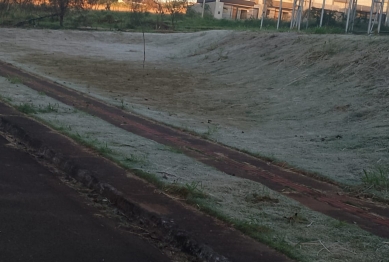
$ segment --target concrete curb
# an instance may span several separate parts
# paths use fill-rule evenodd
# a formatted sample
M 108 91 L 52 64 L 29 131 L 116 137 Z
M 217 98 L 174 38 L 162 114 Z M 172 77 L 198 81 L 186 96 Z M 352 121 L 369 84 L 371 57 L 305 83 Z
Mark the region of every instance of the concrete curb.
M 5 133 L 12 135 L 35 154 L 54 165 L 69 176 L 80 182 L 87 187 L 94 190 L 106 198 L 126 215 L 128 218 L 141 221 L 146 226 L 158 230 L 164 241 L 178 248 L 187 253 L 196 257 L 201 261 L 214 262 L 228 262 L 229 260 L 223 256 L 217 253 L 210 247 L 194 239 L 189 233 L 184 230 L 180 229 L 178 225 L 168 218 L 149 211 L 141 207 L 136 203 L 125 197 L 125 195 L 110 184 L 100 182 L 96 177 L 93 172 L 82 168 L 78 166 L 60 152 L 56 152 L 43 142 L 30 136 L 25 130 L 11 122 L 11 121 L 0 116 L 0 130 Z

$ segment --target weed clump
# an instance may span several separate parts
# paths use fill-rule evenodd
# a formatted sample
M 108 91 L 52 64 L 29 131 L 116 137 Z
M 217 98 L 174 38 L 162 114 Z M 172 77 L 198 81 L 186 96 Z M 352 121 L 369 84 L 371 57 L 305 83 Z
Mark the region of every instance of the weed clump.
M 8 81 L 12 84 L 19 84 L 23 83 L 22 79 L 21 79 L 17 77 L 13 77 L 9 76 L 7 77 Z
M 17 110 L 18 110 L 23 113 L 28 114 L 47 113 L 58 112 L 59 108 L 59 104 L 53 104 L 49 103 L 48 105 L 42 106 L 40 105 L 37 107 L 32 104 L 26 103 L 22 104 L 18 105 L 20 106 L 16 106 Z
M 268 195 L 262 195 L 255 193 L 254 193 L 245 197 L 245 201 L 250 203 L 255 204 L 263 202 L 272 203 L 279 203 L 279 200 L 275 198 L 272 198 Z
M 202 191 L 203 187 L 201 182 L 196 182 L 194 181 L 190 183 L 186 183 L 185 185 L 180 185 L 176 183 L 171 184 L 163 187 L 163 191 L 168 194 L 178 196 L 186 200 L 190 200 L 206 198 L 208 196 Z
M 37 113 L 37 111 L 34 107 L 33 105 L 26 103 L 22 104 L 18 105 L 20 106 L 16 106 L 17 110 L 18 110 L 23 113 L 26 114 L 33 114 Z
M 389 187 L 389 167 L 384 167 L 380 166 L 382 167 L 377 167 L 371 170 L 363 170 L 364 174 L 362 178 L 362 182 L 367 186 L 371 188 L 373 188 L 377 190 L 388 191 Z

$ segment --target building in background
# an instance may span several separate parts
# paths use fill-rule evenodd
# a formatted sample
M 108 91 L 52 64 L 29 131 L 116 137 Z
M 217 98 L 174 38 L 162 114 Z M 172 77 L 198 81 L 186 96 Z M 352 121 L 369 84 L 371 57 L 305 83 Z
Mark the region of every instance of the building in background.
M 205 7 L 206 13 L 210 14 L 217 19 L 230 19 L 234 20 L 255 19 L 261 18 L 262 14 L 262 10 L 264 7 L 264 0 L 205 0 Z M 345 16 L 349 4 L 349 0 L 326 0 L 324 7 L 325 11 L 332 11 L 340 20 Z M 277 19 L 281 0 L 266 0 L 266 18 L 273 19 Z M 358 0 L 356 9 L 357 13 L 357 17 L 363 17 L 367 18 L 369 15 L 372 2 L 371 0 Z M 293 7 L 293 0 L 282 0 L 282 11 L 281 20 L 290 20 Z M 303 10 L 306 11 L 309 7 L 309 1 L 311 1 L 311 10 L 321 10 L 323 5 L 323 0 L 304 0 Z M 194 10 L 201 13 L 202 11 L 203 0 L 197 0 L 197 3 L 192 6 Z M 386 13 L 387 7 L 387 3 L 385 3 L 384 9 L 384 13 Z
M 256 1 L 240 0 L 205 0 L 205 12 L 212 15 L 215 19 L 230 19 L 234 20 L 255 19 L 259 19 L 261 11 L 261 6 L 264 6 L 258 4 L 258 0 Z M 198 12 L 202 12 L 203 0 L 197 0 L 197 4 L 192 6 L 193 10 Z

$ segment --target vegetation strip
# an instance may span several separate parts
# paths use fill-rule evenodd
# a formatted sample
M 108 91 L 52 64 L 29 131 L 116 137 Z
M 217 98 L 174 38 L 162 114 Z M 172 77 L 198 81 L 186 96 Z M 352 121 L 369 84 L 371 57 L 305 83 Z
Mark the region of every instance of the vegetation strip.
M 160 0 L 130 1 L 104 0 L 94 1 L 63 0 L 44 2 L 36 5 L 33 0 L 26 0 L 22 2 L 9 0 L 0 2 L 0 25 L 5 26 L 10 25 L 43 28 L 53 28 L 93 30 L 116 30 L 120 31 L 135 30 L 140 31 L 144 29 L 157 32 L 191 31 L 223 29 L 246 30 L 256 30 L 289 31 L 293 30 L 316 34 L 341 34 L 345 33 L 346 14 L 339 16 L 339 10 L 327 10 L 323 14 L 321 8 L 311 8 L 309 12 L 304 6 L 304 22 L 301 28 L 290 27 L 291 21 L 282 16 L 279 22 L 270 15 L 278 6 L 271 2 L 264 3 L 271 11 L 263 17 L 257 13 L 251 17 L 240 15 L 234 18 L 230 12 L 230 4 L 224 5 L 222 19 L 216 19 L 211 7 L 212 2 L 207 2 L 204 7 L 204 14 L 202 15 L 200 6 L 185 0 L 176 0 L 164 1 Z M 360 17 L 352 22 L 352 27 L 346 33 L 366 34 L 370 19 L 360 19 L 369 13 L 361 10 L 371 7 L 361 5 Z M 374 28 L 374 34 L 383 33 L 387 34 L 389 29 L 387 23 L 382 23 L 380 32 Z
M 44 80 L 23 72 L 9 65 L 2 64 L 0 68 L 0 74 L 18 79 L 28 86 L 38 91 L 43 92 L 52 97 L 67 104 L 72 104 L 76 107 L 99 117 L 121 128 L 131 132 L 169 146 L 177 147 L 189 156 L 193 157 L 204 163 L 215 167 L 231 175 L 253 180 L 261 183 L 279 192 L 283 192 L 287 187 L 293 191 L 287 195 L 312 209 L 337 218 L 353 223 L 357 222 L 361 227 L 380 236 L 389 237 L 389 216 L 388 211 L 367 201 L 350 197 L 343 193 L 341 189 L 336 187 L 290 171 L 286 171 L 255 158 L 242 153 L 171 128 L 123 111 L 117 108 L 110 106 L 57 84 L 48 82 Z M 356 202 L 357 206 L 349 206 L 349 202 Z M 371 211 L 366 211 L 365 206 Z

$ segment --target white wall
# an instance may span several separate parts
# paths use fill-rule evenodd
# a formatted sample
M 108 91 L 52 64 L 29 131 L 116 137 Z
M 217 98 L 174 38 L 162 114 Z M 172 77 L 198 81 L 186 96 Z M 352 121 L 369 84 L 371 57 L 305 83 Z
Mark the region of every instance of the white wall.
M 223 8 L 224 4 L 223 2 L 219 2 L 219 0 L 217 0 L 217 2 L 206 3 L 205 5 L 206 9 L 205 8 L 205 13 L 212 14 L 214 18 L 218 19 L 222 19 L 223 17 Z M 202 13 L 202 8 L 203 10 L 202 4 L 198 3 L 199 4 L 193 4 L 195 5 L 191 6 L 191 9 L 197 12 Z M 206 7 L 208 6 L 209 8 Z M 210 10 L 207 10 L 208 9 Z
M 223 2 L 219 2 L 219 0 L 217 0 L 216 4 L 215 2 L 214 13 L 214 17 L 217 19 L 222 19 L 223 17 L 223 10 L 224 4 Z
M 344 12 L 344 10 L 348 8 L 348 0 L 344 3 L 332 0 L 326 0 L 325 3 L 325 9 Z M 366 6 L 370 7 L 372 3 L 372 0 L 358 0 L 357 4 L 362 6 Z M 312 7 L 317 8 L 322 8 L 323 0 L 312 0 Z M 309 0 L 304 0 L 304 9 L 307 9 L 309 5 Z M 293 0 L 283 0 L 283 3 L 293 3 Z M 384 0 L 384 11 L 386 10 L 387 2 L 387 0 Z

